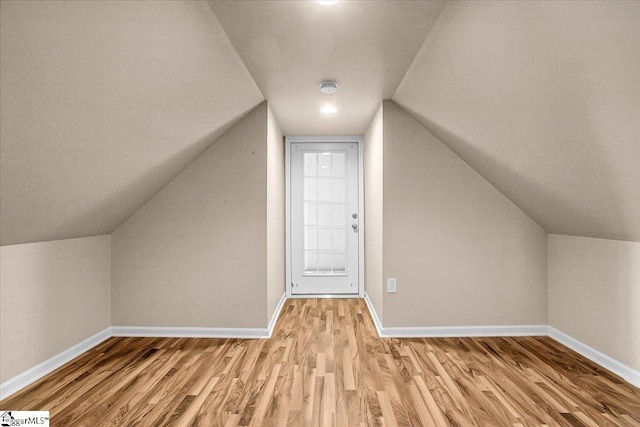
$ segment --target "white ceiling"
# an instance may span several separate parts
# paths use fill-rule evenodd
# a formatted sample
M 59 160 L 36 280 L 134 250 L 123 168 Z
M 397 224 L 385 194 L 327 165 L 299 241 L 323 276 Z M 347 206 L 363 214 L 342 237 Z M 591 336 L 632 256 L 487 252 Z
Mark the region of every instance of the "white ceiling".
M 411 112 L 460 156 L 550 233 L 640 241 L 640 2 L 494 2 L 475 2 L 448 3 L 393 98 Z
M 211 143 L 235 120 L 264 99 L 206 2 L 130 1 L 122 2 L 4 1 L 0 2 L 0 122 L 0 232 L 2 245 L 110 233 L 157 192 Z
M 310 0 L 294 1 L 224 1 L 210 0 L 210 4 L 222 26 L 262 92 L 269 101 L 284 133 L 288 135 L 311 135 L 362 134 L 383 99 L 391 97 L 424 41 L 444 5 L 444 1 L 343 1 L 331 6 L 324 6 Z M 336 79 L 339 86 L 338 92 L 331 95 L 322 94 L 319 90 L 320 82 L 327 79 Z M 318 109 L 325 103 L 335 104 L 339 111 L 333 115 L 322 115 Z

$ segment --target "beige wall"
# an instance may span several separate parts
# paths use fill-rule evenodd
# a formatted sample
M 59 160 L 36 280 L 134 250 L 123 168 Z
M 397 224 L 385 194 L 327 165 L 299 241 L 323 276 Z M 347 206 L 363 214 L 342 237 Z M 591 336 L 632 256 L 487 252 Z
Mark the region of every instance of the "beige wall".
M 365 289 L 375 309 L 379 320 L 383 320 L 383 232 L 383 109 L 381 104 L 364 136 L 364 192 L 365 214 Z
M 213 144 L 195 161 L 112 234 L 112 302 L 114 326 L 230 327 L 267 327 L 267 194 L 267 102 L 256 108 Z
M 385 101 L 383 105 L 384 161 L 384 271 L 384 277 L 396 277 L 398 281 L 398 294 L 384 294 L 384 327 L 506 325 L 547 325 L 546 262 L 546 232 L 393 101 Z
M 267 247 L 267 318 L 270 319 L 285 291 L 285 216 L 284 155 L 284 139 L 281 131 L 270 107 L 269 106 L 267 125 Z
M 48 359 L 103 330 L 111 325 L 110 289 L 110 235 L 6 246 L 0 247 L 0 383 L 5 381 Z
M 549 324 L 555 328 L 636 370 L 640 370 L 640 243 L 550 234 L 548 241 Z

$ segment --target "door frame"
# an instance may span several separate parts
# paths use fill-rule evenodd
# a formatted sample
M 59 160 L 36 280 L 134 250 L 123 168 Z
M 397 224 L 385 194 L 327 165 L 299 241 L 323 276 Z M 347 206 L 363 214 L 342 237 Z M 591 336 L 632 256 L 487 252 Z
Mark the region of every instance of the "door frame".
M 286 273 L 286 298 L 364 298 L 364 241 L 365 219 L 364 205 L 363 140 L 363 136 L 286 136 L 285 141 L 285 221 Z M 357 144 L 358 162 L 358 201 L 359 217 L 358 250 L 358 293 L 350 294 L 296 295 L 292 293 L 291 228 L 291 222 L 290 218 L 291 212 L 291 145 L 300 143 L 353 143 Z

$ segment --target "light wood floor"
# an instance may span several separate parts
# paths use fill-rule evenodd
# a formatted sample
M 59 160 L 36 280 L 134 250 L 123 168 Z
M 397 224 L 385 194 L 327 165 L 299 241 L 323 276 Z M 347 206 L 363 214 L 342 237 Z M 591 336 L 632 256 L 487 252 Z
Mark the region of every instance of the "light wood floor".
M 23 391 L 0 403 L 2 409 L 51 410 L 52 426 L 237 426 L 383 425 L 442 426 L 640 426 L 640 391 L 549 338 L 378 339 L 363 300 L 287 300 L 272 339 L 267 340 L 133 338 L 111 338 Z

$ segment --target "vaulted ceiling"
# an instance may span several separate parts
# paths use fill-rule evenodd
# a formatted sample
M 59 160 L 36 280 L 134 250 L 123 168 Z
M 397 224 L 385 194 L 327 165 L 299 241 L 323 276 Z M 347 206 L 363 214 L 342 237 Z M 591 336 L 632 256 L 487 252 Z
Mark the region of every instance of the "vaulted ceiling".
M 2 245 L 110 233 L 146 202 L 231 125 L 261 101 L 268 98 L 285 134 L 361 134 L 382 99 L 392 97 L 488 180 L 549 232 L 640 241 L 640 2 L 495 2 L 345 1 L 326 7 L 311 1 L 138 1 L 114 2 L 1 1 L 0 6 L 0 230 Z M 320 94 L 318 84 L 325 79 L 336 79 L 340 89 L 335 95 Z M 330 101 L 340 110 L 334 115 L 320 115 L 318 107 Z
M 465 2 L 448 4 L 394 96 L 394 100 L 403 106 L 505 195 L 550 233 L 640 241 L 640 2 L 559 1 L 555 2 Z
M 0 112 L 1 116 L 0 153 L 0 232 L 3 245 L 110 233 L 130 216 L 212 143 L 229 125 L 262 101 L 263 97 L 206 2 L 132 1 L 120 2 L 4 1 L 0 2 Z

